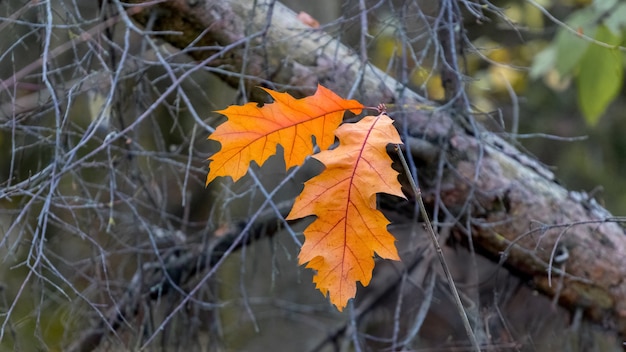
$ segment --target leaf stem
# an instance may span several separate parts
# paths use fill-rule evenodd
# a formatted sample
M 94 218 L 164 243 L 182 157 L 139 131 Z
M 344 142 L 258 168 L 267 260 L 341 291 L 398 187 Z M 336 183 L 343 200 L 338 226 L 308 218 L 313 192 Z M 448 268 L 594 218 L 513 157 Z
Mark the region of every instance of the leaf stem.
M 413 191 L 420 210 L 420 212 L 426 224 L 427 231 L 436 250 L 438 258 L 447 279 L 449 287 L 452 293 L 458 310 L 468 337 L 473 347 L 474 351 L 479 352 L 481 351 L 478 342 L 470 324 L 468 317 L 461 301 L 459 294 L 448 266 L 445 260 L 442 249 L 438 241 L 438 237 L 428 216 L 422 197 L 420 188 L 417 186 L 408 166 L 405 158 L 401 150 L 399 145 L 395 144 L 395 149 L 400 159 L 402 166 L 406 173 L 408 180 Z

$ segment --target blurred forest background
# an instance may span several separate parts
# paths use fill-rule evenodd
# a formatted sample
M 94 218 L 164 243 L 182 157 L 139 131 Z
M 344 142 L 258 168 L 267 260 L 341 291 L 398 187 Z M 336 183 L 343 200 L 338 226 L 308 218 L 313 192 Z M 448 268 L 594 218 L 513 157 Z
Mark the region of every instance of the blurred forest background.
M 281 225 L 263 220 L 284 210 L 307 173 L 298 171 L 283 186 L 280 167 L 267 167 L 235 184 L 222 180 L 205 188 L 207 157 L 217 148 L 205 139 L 223 117 L 213 111 L 248 101 L 251 92 L 243 84 L 235 88 L 222 82 L 226 68 L 202 65 L 192 58 L 193 47 L 180 51 L 161 39 L 168 33 L 156 33 L 132 20 L 133 7 L 118 1 L 32 0 L 5 0 L 0 3 L 0 259 L 0 350 L 87 350 L 92 345 L 104 350 L 266 350 L 280 343 L 284 350 L 350 350 L 354 329 L 362 331 L 372 351 L 390 341 L 376 338 L 392 328 L 379 323 L 378 315 L 395 315 L 393 302 L 370 317 L 362 330 L 351 323 L 350 313 L 338 314 L 312 286 L 310 271 L 297 267 L 298 225 L 248 246 L 249 237 L 238 238 L 239 245 L 232 247 L 232 238 L 244 229 L 253 234 Z M 623 45 L 626 37 L 626 5 L 618 0 L 505 0 L 484 2 L 485 18 L 478 19 L 460 0 L 466 33 L 474 47 L 466 47 L 461 65 L 468 79 L 465 87 L 477 119 L 550 166 L 567 189 L 588 192 L 615 215 L 626 209 L 626 138 L 626 97 L 622 83 L 626 55 L 617 49 L 603 48 L 599 53 L 584 35 L 612 45 Z M 382 0 L 308 1 L 283 1 L 293 11 L 306 13 L 319 22 L 319 27 L 430 101 L 445 99 L 436 60 L 422 25 L 437 8 L 437 1 Z M 553 338 L 569 328 L 569 318 L 552 321 L 526 320 L 518 310 L 517 331 L 526 331 L 536 339 L 500 340 L 491 350 L 574 350 L 578 340 L 557 341 Z M 401 345 L 407 348 L 465 348 L 463 331 L 453 322 L 455 313 L 450 307 L 446 314 L 431 316 L 420 333 L 430 338 L 414 339 L 422 323 L 406 329 Z M 196 270 L 209 272 L 180 287 L 178 283 L 195 274 L 166 265 L 189 259 L 198 261 Z M 527 295 L 510 294 L 511 306 L 526 308 L 533 290 L 506 281 Z M 282 190 L 273 198 L 275 206 L 258 211 L 267 194 L 280 185 Z M 420 278 L 441 295 L 446 290 L 425 272 Z M 548 299 L 533 302 L 539 311 L 557 311 Z M 140 287 L 156 299 L 139 303 L 134 287 Z M 131 306 L 136 320 L 110 319 Z M 167 266 L 167 281 L 150 281 L 154 273 Z M 399 70 L 398 61 L 408 56 L 412 59 Z M 367 37 L 360 34 L 366 16 Z M 464 258 L 450 260 L 461 268 Z M 421 300 L 433 299 L 424 292 Z M 416 305 L 413 314 L 422 314 Z

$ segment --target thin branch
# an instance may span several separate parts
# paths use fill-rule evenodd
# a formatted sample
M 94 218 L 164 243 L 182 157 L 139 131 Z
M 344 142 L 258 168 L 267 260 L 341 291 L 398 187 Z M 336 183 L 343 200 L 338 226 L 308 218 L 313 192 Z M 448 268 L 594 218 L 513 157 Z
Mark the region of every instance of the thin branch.
M 425 222 L 426 228 L 436 252 L 441 265 L 447 280 L 449 288 L 453 296 L 457 310 L 461 318 L 468 337 L 475 352 L 481 352 L 480 346 L 473 331 L 467 315 L 464 308 L 449 268 L 445 259 L 441 246 L 439 245 L 438 238 L 428 216 L 421 194 L 421 190 L 417 186 L 412 175 L 399 145 L 396 145 L 395 149 L 403 167 L 412 190 L 413 191 L 420 210 L 421 215 Z

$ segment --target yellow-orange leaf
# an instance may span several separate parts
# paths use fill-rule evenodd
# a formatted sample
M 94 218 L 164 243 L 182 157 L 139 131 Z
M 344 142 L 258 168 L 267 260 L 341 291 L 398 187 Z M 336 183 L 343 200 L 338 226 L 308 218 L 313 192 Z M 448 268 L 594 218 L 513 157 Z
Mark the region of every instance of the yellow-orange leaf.
M 206 180 L 207 185 L 218 176 L 231 176 L 235 182 L 246 174 L 251 160 L 261 165 L 271 156 L 276 154 L 277 144 L 282 145 L 287 169 L 293 166 L 301 165 L 307 157 L 313 153 L 312 135 L 321 150 L 327 149 L 335 140 L 334 132 L 341 123 L 346 109 L 359 114 L 363 107 L 358 101 L 343 99 L 325 87 L 319 85 L 315 95 L 300 99 L 296 99 L 286 93 L 281 93 L 263 88 L 275 101 L 260 107 L 255 103 L 249 103 L 242 106 L 232 106 L 218 112 L 226 116 L 229 120 L 216 128 L 215 132 L 210 135 L 209 140 L 215 140 L 221 144 L 221 149 L 210 158 L 210 169 Z
M 313 215 L 318 217 L 304 230 L 305 242 L 299 255 L 299 263 L 317 271 L 313 280 L 319 290 L 325 295 L 329 295 L 331 302 L 341 311 L 356 292 L 356 280 L 366 287 L 369 283 L 374 265 L 374 252 L 383 258 L 399 260 L 394 237 L 386 230 L 389 222 L 381 212 L 376 209 L 376 193 L 387 193 L 403 197 L 397 173 L 391 166 L 392 162 L 386 151 L 387 143 L 402 143 L 390 117 L 383 114 L 377 116 L 368 116 L 356 123 L 343 125 L 335 132 L 341 144 L 336 149 L 324 151 L 313 156 L 326 166 L 323 172 L 305 183 L 304 190 L 297 199 L 287 219 L 295 219 Z

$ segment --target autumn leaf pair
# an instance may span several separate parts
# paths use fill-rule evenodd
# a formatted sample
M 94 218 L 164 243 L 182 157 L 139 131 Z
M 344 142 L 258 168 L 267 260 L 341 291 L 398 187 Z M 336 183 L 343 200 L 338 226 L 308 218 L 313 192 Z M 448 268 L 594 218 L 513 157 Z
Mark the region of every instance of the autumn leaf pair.
M 255 102 L 218 111 L 229 119 L 219 126 L 208 139 L 221 143 L 221 149 L 210 158 L 207 185 L 218 176 L 230 176 L 235 182 L 246 174 L 252 160 L 261 166 L 268 158 L 276 153 L 278 143 L 283 147 L 286 169 L 302 165 L 310 155 L 326 167 L 320 174 L 305 182 L 303 191 L 297 198 L 287 218 L 291 220 L 315 215 L 316 219 L 304 230 L 305 241 L 299 255 L 299 262 L 316 271 L 313 281 L 318 289 L 341 311 L 356 293 L 356 281 L 367 287 L 371 279 L 375 253 L 382 258 L 399 260 L 394 238 L 387 230 L 388 220 L 376 207 L 376 193 L 386 193 L 403 197 L 400 184 L 397 179 L 398 173 L 391 168 L 392 161 L 386 150 L 388 143 L 400 144 L 401 140 L 389 117 L 383 113 L 376 116 L 367 116 L 355 123 L 342 124 L 344 113 L 348 110 L 359 115 L 365 107 L 355 100 L 346 100 L 320 85 L 313 96 L 297 99 L 287 94 L 264 89 L 275 101 L 259 107 Z M 315 155 L 312 136 L 321 151 Z M 329 150 L 336 137 L 340 146 Z

